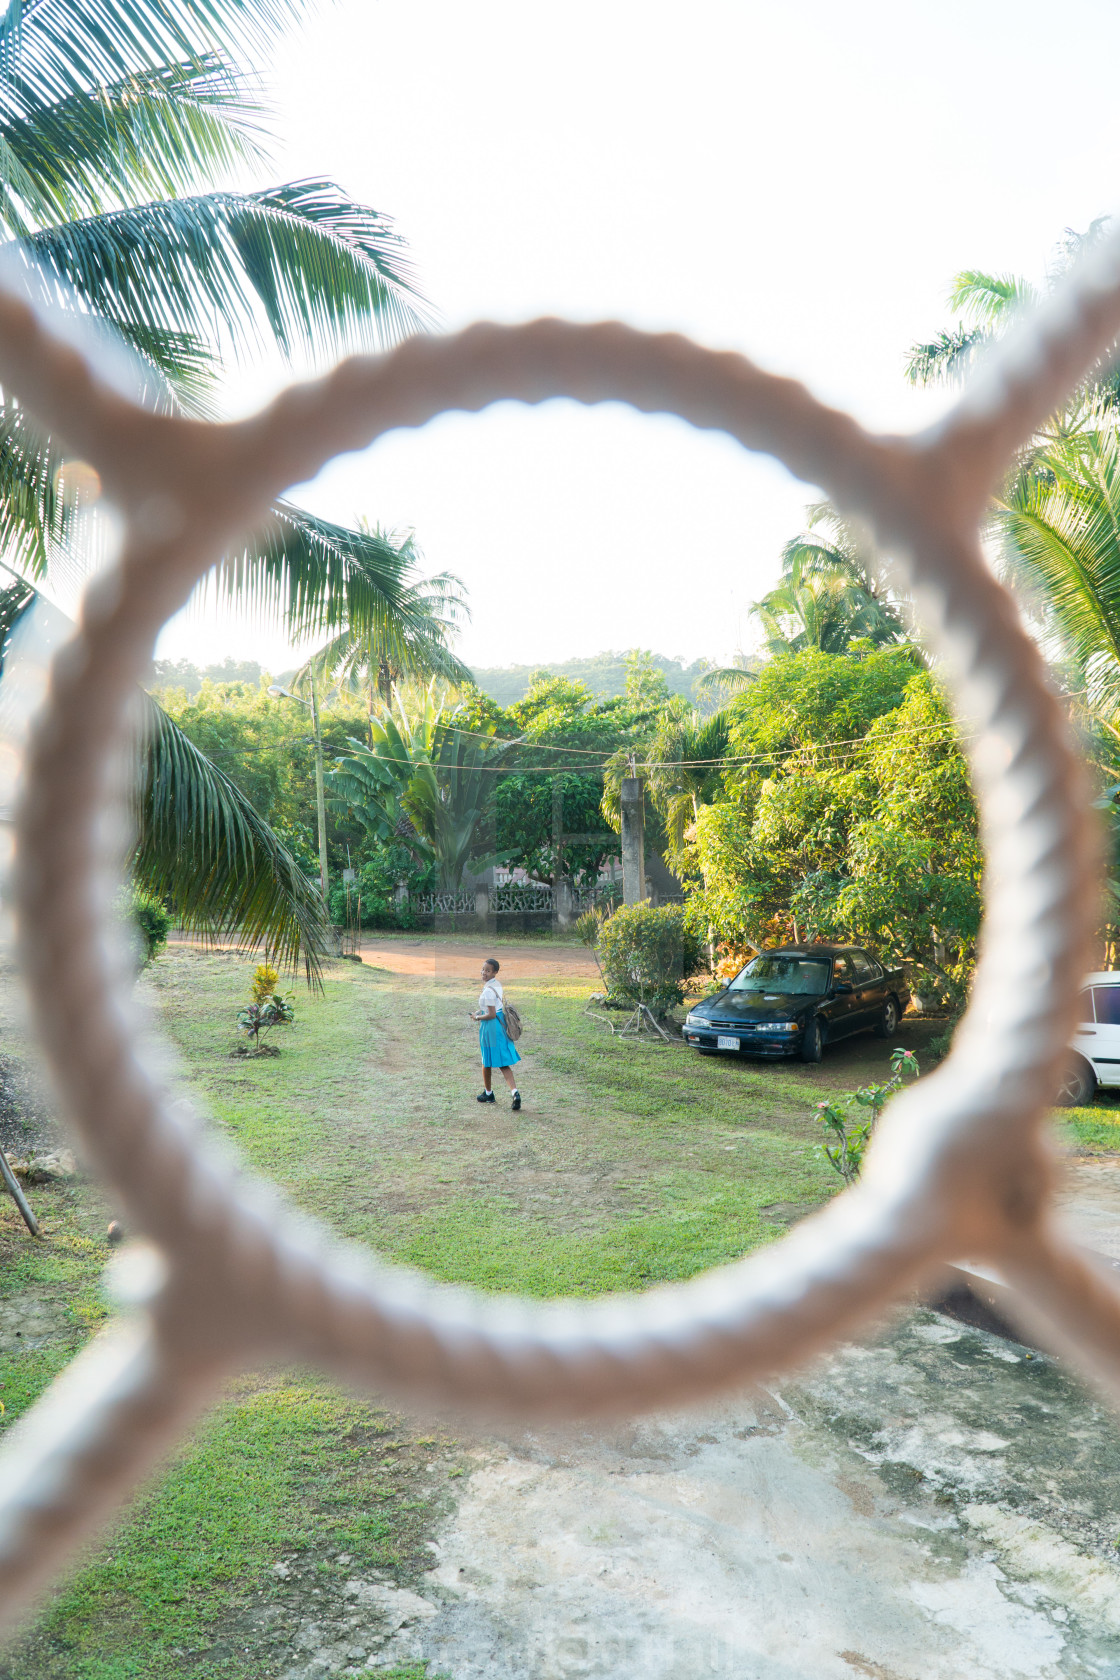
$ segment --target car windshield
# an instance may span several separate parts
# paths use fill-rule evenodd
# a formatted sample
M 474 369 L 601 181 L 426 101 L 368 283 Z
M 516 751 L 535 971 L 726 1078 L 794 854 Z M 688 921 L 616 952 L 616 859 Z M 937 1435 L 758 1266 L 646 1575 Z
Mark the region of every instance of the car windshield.
M 828 987 L 829 965 L 824 961 L 767 955 L 759 955 L 730 984 L 729 990 L 763 993 L 803 995 L 823 993 Z

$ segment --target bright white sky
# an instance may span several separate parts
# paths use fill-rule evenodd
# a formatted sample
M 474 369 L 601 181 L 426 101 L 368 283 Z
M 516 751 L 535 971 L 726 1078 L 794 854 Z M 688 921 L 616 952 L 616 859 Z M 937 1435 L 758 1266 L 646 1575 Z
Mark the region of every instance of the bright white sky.
M 908 390 L 901 373 L 907 345 L 946 324 L 945 287 L 960 267 L 1042 274 L 1059 236 L 1120 205 L 1120 109 L 1113 82 L 1120 51 L 1120 9 L 1113 0 L 1015 0 L 845 0 L 691 0 L 687 6 L 635 0 L 571 0 L 562 9 L 501 0 L 338 0 L 280 43 L 267 82 L 281 119 L 274 179 L 329 175 L 355 197 L 393 215 L 410 244 L 426 292 L 450 329 L 480 317 L 514 321 L 549 313 L 675 329 L 793 375 L 875 427 L 909 429 L 927 422 L 946 399 Z M 428 569 L 456 571 L 468 586 L 474 617 L 459 650 L 474 665 L 550 661 L 627 645 L 723 661 L 752 640 L 748 606 L 776 581 L 780 544 L 798 530 L 809 491 L 772 464 L 674 421 L 558 403 L 536 411 L 505 404 L 479 417 L 451 416 L 336 463 L 296 495 L 317 512 L 346 522 L 364 513 L 391 529 L 414 528 Z M 267 627 L 187 616 L 166 630 L 159 653 L 205 663 L 231 652 L 280 667 L 292 662 L 283 637 Z M 273 366 L 244 370 L 230 385 L 231 412 L 252 409 L 288 377 Z

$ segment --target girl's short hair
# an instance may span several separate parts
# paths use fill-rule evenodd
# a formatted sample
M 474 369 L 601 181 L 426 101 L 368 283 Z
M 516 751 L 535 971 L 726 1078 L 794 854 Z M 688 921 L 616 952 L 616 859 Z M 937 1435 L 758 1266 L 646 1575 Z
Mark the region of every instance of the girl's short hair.
M 500 964 L 497 959 L 492 957 L 485 959 L 485 965 L 490 967 L 497 973 L 500 969 Z

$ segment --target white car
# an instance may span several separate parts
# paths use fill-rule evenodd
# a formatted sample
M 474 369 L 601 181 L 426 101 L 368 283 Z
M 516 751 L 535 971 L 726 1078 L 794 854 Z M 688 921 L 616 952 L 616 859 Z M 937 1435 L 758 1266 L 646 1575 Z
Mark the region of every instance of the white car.
M 1085 980 L 1080 996 L 1081 1016 L 1070 1047 L 1072 1051 L 1057 1100 L 1060 1106 L 1080 1106 L 1091 1102 L 1098 1088 L 1120 1087 L 1120 971 L 1092 973 Z

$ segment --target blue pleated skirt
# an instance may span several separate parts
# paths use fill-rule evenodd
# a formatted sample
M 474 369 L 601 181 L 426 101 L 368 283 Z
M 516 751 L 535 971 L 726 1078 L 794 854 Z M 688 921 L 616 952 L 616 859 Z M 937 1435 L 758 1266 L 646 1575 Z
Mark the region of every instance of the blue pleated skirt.
M 479 1027 L 479 1036 L 482 1065 L 486 1067 L 510 1067 L 522 1060 L 516 1048 L 505 1032 L 503 1011 L 494 1018 L 482 1021 Z

